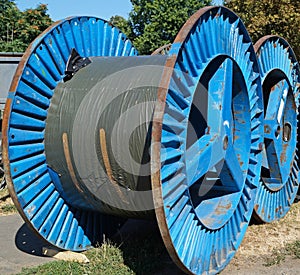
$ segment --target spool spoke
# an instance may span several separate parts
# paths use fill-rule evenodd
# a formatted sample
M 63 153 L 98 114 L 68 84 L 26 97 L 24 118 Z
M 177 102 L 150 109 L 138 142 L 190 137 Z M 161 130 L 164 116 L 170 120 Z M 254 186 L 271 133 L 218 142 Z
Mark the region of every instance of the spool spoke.
M 220 177 L 223 184 L 223 185 L 228 186 L 230 190 L 234 190 L 238 191 L 242 190 L 246 175 L 246 171 L 242 171 L 241 165 L 240 162 L 237 157 L 233 144 L 230 144 L 226 152 L 224 168 L 222 170 L 225 172 L 221 173 L 220 172 Z
M 208 135 L 198 140 L 187 150 L 186 154 L 187 160 L 186 164 L 187 176 L 188 185 L 191 186 L 196 182 L 206 173 L 213 167 L 223 160 L 225 155 L 224 152 L 223 143 L 219 135 L 215 135 L 212 137 Z
M 283 115 L 287 97 L 289 89 L 290 89 L 289 85 L 286 80 L 283 80 L 275 85 L 271 88 L 271 92 L 269 97 L 268 104 L 265 116 L 266 121 L 267 120 L 272 120 L 278 123 L 279 125 L 282 121 Z
M 271 178 L 274 178 L 280 181 L 282 180 L 281 171 L 281 166 L 279 165 L 280 161 L 279 156 L 278 158 L 278 153 L 276 149 L 280 150 L 280 148 L 278 148 L 280 145 L 278 141 L 276 141 L 272 140 L 272 141 L 265 142 L 266 151 L 266 155 L 269 165 L 269 167 Z
M 232 107 L 232 103 L 233 75 L 233 63 L 230 59 L 226 59 L 224 63 L 223 62 L 224 68 L 224 91 L 226 91 L 226 97 L 224 94 L 223 99 L 222 113 L 223 117 L 223 125 L 228 129 L 232 127 L 233 126 Z

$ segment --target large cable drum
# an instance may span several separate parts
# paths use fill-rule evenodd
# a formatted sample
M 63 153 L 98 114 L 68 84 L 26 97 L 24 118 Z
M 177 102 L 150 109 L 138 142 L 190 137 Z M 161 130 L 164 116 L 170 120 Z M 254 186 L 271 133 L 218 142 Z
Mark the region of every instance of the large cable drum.
M 7 183 L 12 198 L 17 208 L 28 225 L 39 235 L 52 244 L 64 249 L 77 250 L 84 250 L 101 241 L 103 236 L 115 232 L 123 222 L 123 219 L 107 216 L 94 211 L 76 208 L 69 204 L 60 186 L 56 185 L 55 175 L 47 163 L 44 144 L 46 121 L 48 111 L 55 88 L 62 80 L 66 76 L 65 71 L 73 48 L 83 57 L 94 56 L 122 56 L 137 55 L 136 51 L 128 39 L 117 29 L 101 19 L 90 17 L 75 17 L 59 21 L 49 28 L 30 45 L 19 64 L 10 89 L 5 109 L 3 123 L 3 158 Z
M 51 45 L 59 45 L 52 36 L 59 31 L 59 37 L 66 47 L 73 38 L 74 29 L 65 31 L 57 25 L 49 29 L 51 40 L 47 40 L 48 33 L 43 34 L 41 49 L 39 40 L 33 43 L 34 51 L 29 51 L 16 77 L 6 106 L 4 132 L 5 166 L 11 193 L 18 208 L 27 222 L 47 241 L 61 248 L 75 250 L 85 249 L 94 242 L 90 235 L 103 234 L 109 222 L 120 222 L 127 217 L 156 218 L 166 247 L 172 258 L 183 271 L 192 274 L 215 274 L 222 270 L 234 255 L 242 240 L 252 214 L 259 178 L 263 144 L 263 105 L 260 74 L 255 52 L 248 34 L 240 19 L 225 7 L 209 7 L 202 9 L 190 18 L 180 31 L 167 56 L 130 56 L 136 54 L 129 41 L 118 32 L 119 39 L 107 39 L 114 37 L 114 28 L 106 24 L 105 32 L 95 32 L 96 38 L 85 37 L 85 21 L 89 21 L 88 28 L 103 21 L 95 19 L 73 19 L 64 23 L 70 28 L 77 28 L 83 46 L 87 40 L 119 50 L 119 45 L 130 46 L 130 50 L 121 50 L 116 54 L 99 54 L 95 52 L 89 54 L 72 44 L 67 49 L 62 67 L 51 54 Z M 54 68 L 61 68 L 59 75 L 52 72 L 36 51 L 46 49 Z M 89 212 L 101 218 L 91 219 Z M 33 71 L 37 76 L 27 80 Z M 34 87 L 34 94 L 27 87 Z
M 276 36 L 267 36 L 260 39 L 254 46 L 256 50 L 262 79 L 265 117 L 264 124 L 264 150 L 261 174 L 261 183 L 259 187 L 255 204 L 254 216 L 258 221 L 269 222 L 280 219 L 285 216 L 293 203 L 299 187 L 299 176 L 297 140 L 297 133 L 299 125 L 298 119 L 299 97 L 299 85 L 300 75 L 299 66 L 294 53 L 290 45 L 283 38 Z

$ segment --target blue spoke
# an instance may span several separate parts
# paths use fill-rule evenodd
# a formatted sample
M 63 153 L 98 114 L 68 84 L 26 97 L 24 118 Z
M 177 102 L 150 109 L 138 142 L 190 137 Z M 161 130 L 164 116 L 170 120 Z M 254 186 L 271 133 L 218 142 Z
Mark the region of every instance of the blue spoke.
M 224 63 L 223 64 L 223 68 L 225 76 L 224 83 L 224 95 L 226 92 L 226 96 L 223 96 L 223 105 L 222 112 L 223 120 L 224 122 L 228 121 L 230 124 L 230 128 L 233 124 L 231 123 L 233 122 L 232 113 L 232 102 L 233 76 L 233 63 L 230 59 L 226 59 Z
M 270 96 L 269 97 L 268 104 L 265 116 L 266 121 L 267 120 L 274 120 L 278 123 L 281 123 L 284 111 L 285 104 L 289 89 L 289 85 L 287 81 L 286 80 L 282 80 L 282 81 L 276 84 L 271 90 Z
M 285 179 L 289 174 L 290 173 L 288 167 L 285 165 L 280 165 L 281 161 L 281 157 L 283 146 L 281 137 L 277 138 L 279 139 L 273 139 L 272 141 L 266 142 L 265 141 L 267 159 L 268 161 L 270 173 L 270 177 L 277 180 L 282 182 L 283 180 L 283 175 Z
M 219 135 L 210 136 L 206 135 L 195 142 L 191 147 L 187 149 L 186 155 L 186 159 L 188 160 L 186 164 L 187 176 L 188 185 L 191 186 L 196 182 L 204 175 L 208 172 L 210 168 L 214 167 L 216 165 L 223 159 L 225 155 L 223 147 L 223 141 Z
M 211 130 L 215 132 L 219 132 L 224 120 L 232 121 L 231 103 L 232 85 L 232 61 L 227 58 L 221 65 L 217 67 L 215 72 L 210 81 L 208 87 L 208 105 L 209 109 L 208 116 L 208 125 L 210 126 Z M 225 97 L 225 93 L 229 95 Z
M 247 171 L 242 171 L 241 165 L 240 162 L 237 157 L 233 144 L 229 144 L 229 145 L 226 152 L 225 158 L 224 165 L 220 174 L 220 178 L 224 186 L 228 187 L 230 189 L 236 189 L 236 191 L 239 191 L 243 189 L 243 187 L 247 173 Z

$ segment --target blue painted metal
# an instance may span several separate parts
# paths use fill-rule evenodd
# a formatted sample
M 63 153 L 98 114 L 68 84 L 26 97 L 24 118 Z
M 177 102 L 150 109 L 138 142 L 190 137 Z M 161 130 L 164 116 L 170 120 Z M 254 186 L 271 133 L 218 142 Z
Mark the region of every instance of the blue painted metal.
M 263 139 L 263 106 L 261 84 L 258 65 L 253 47 L 247 31 L 239 18 L 229 10 L 223 7 L 209 7 L 201 10 L 190 18 L 178 35 L 169 53 L 170 59 L 170 67 L 174 67 L 166 96 L 162 121 L 161 145 L 164 153 L 160 154 L 161 172 L 153 177 L 153 188 L 161 188 L 161 195 L 155 198 L 158 206 L 156 212 L 159 225 L 166 246 L 174 261 L 187 273 L 200 274 L 216 274 L 224 268 L 234 255 L 242 240 L 252 214 L 257 187 L 259 183 L 260 168 Z M 157 107 L 157 112 L 154 116 L 154 121 L 160 121 L 161 109 Z M 153 149 L 153 158 L 158 157 Z
M 296 196 L 299 185 L 299 168 L 297 163 L 298 159 L 297 138 L 298 125 L 297 118 L 297 111 L 299 107 L 299 100 L 298 89 L 300 77 L 299 65 L 290 45 L 284 39 L 277 36 L 267 36 L 260 39 L 255 46 L 259 63 L 263 86 L 265 117 L 264 124 L 265 138 L 264 142 L 265 146 L 262 169 L 261 180 L 255 203 L 254 217 L 261 222 L 271 222 L 279 219 L 285 216 L 289 210 Z
M 9 99 L 7 100 L 4 127 L 4 153 L 7 159 L 5 166 L 10 192 L 17 207 L 24 219 L 39 235 L 52 244 L 64 249 L 79 251 L 84 250 L 102 240 L 103 234 L 113 233 L 124 220 L 89 211 L 73 209 L 64 199 L 62 191 L 53 181 L 53 174 L 47 165 L 44 150 L 44 137 L 45 121 L 53 92 L 58 83 L 64 78 L 66 65 L 73 47 L 82 57 L 97 56 L 127 56 L 138 55 L 136 51 L 129 40 L 119 30 L 103 20 L 92 17 L 72 17 L 56 23 L 35 40 L 25 53 L 21 61 L 11 87 Z

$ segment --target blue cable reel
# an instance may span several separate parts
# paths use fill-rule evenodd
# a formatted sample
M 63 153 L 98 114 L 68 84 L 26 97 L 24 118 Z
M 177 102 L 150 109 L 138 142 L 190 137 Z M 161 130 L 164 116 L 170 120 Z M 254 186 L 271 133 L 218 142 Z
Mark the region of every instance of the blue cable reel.
M 299 105 L 299 99 L 298 90 L 300 77 L 299 66 L 294 53 L 287 41 L 280 37 L 276 36 L 265 36 L 258 41 L 255 46 L 262 79 L 265 117 L 264 124 L 264 149 L 261 176 L 261 180 L 255 202 L 254 217 L 258 222 L 271 222 L 279 219 L 285 216 L 293 203 L 296 196 L 299 185 L 298 178 L 299 174 L 297 140 L 298 122 L 297 118 Z
M 135 56 L 137 52 L 125 35 L 105 21 L 95 17 L 71 17 L 56 23 L 50 27 L 31 44 L 21 60 L 11 86 L 5 109 L 3 125 L 3 146 L 4 164 L 8 186 L 12 198 L 20 214 L 30 227 L 41 237 L 53 245 L 63 249 L 81 251 L 101 242 L 103 235 L 110 235 L 115 233 L 123 223 L 124 219 L 114 217 L 87 210 L 75 208 L 66 200 L 60 187 L 55 183 L 60 181 L 54 179 L 56 175 L 47 164 L 44 145 L 45 121 L 52 96 L 56 87 L 66 76 L 66 68 L 73 48 L 83 57 L 96 56 Z
M 244 236 L 253 211 L 257 188 L 259 184 L 262 156 L 264 124 L 262 89 L 259 67 L 251 40 L 240 18 L 225 7 L 207 7 L 200 10 L 188 20 L 177 36 L 167 56 L 133 57 L 137 52 L 124 35 L 103 20 L 88 17 L 72 18 L 59 22 L 34 41 L 23 57 L 14 79 L 6 106 L 3 127 L 4 131 L 3 148 L 5 170 L 11 195 L 19 211 L 27 223 L 44 239 L 58 247 L 71 250 L 84 250 L 99 241 L 105 232 L 114 231 L 123 220 L 121 210 L 117 219 L 102 213 L 101 192 L 93 194 L 80 178 L 74 171 L 67 136 L 71 136 L 69 131 L 63 134 L 51 130 L 50 113 L 55 117 L 59 112 L 51 99 L 61 99 L 63 106 L 68 106 L 68 100 L 64 101 L 65 88 L 70 87 L 83 93 L 98 80 L 93 78 L 109 69 L 114 72 L 121 67 L 135 69 L 132 81 L 121 69 L 118 80 L 111 78 L 108 87 L 100 91 L 106 95 L 110 93 L 109 88 L 124 84 L 121 80 L 137 83 L 152 76 L 135 65 L 148 62 L 159 85 L 154 89 L 137 90 L 136 98 L 151 96 L 154 107 L 142 109 L 152 119 L 146 134 L 138 140 L 147 141 L 141 148 L 141 157 L 150 152 L 151 188 L 151 199 L 163 240 L 169 253 L 177 265 L 185 272 L 191 274 L 216 274 L 226 266 L 235 254 Z M 67 169 L 61 168 L 73 178 L 72 183 L 62 183 L 64 187 L 72 186 L 69 197 L 65 194 L 68 190 L 59 184 L 65 175 L 56 173 L 61 167 L 52 170 L 48 163 L 55 165 L 55 140 L 51 143 L 51 137 L 58 135 L 65 151 L 56 152 L 66 163 Z M 115 172 L 106 162 L 106 171 L 111 177 L 111 185 L 118 188 L 114 195 L 121 201 L 128 202 L 124 196 L 133 192 L 132 188 L 124 188 L 116 184 Z M 97 135 L 88 135 L 94 140 L 99 135 L 102 154 L 111 159 L 109 143 L 102 147 L 111 128 L 99 128 L 95 119 Z M 79 63 L 88 67 L 81 70 L 69 81 L 62 83 L 62 79 L 72 78 L 72 66 L 67 70 L 70 56 L 74 56 Z M 84 58 L 91 56 L 92 65 L 86 65 Z M 101 56 L 132 56 L 119 58 L 101 58 Z M 72 49 L 76 50 L 83 59 L 76 57 Z M 64 121 L 68 119 L 64 116 L 56 116 Z M 126 127 L 127 119 L 119 128 Z M 111 116 L 107 116 L 109 121 L 104 122 L 109 125 Z M 162 69 L 162 75 L 157 72 L 158 68 Z M 88 203 L 80 208 L 82 201 Z M 87 162 L 83 158 L 82 168 Z M 89 182 L 96 185 L 100 182 Z
M 152 189 L 157 190 L 154 198 L 156 205 L 156 215 L 163 240 L 172 258 L 183 271 L 190 274 L 216 274 L 226 266 L 235 254 L 243 238 L 252 214 L 259 178 L 263 144 L 263 105 L 260 74 L 257 60 L 251 40 L 241 20 L 231 11 L 223 7 L 205 7 L 190 18 L 180 31 L 169 52 L 168 67 L 173 68 L 172 72 L 166 71 L 171 77 L 168 84 L 169 88 L 159 95 L 162 106 L 158 106 L 154 115 L 153 129 L 162 134 L 154 135 L 154 146 L 152 152 L 153 169 L 160 171 L 152 174 Z M 161 163 L 158 170 L 156 160 L 160 160 Z M 182 127 L 176 127 L 179 121 Z

